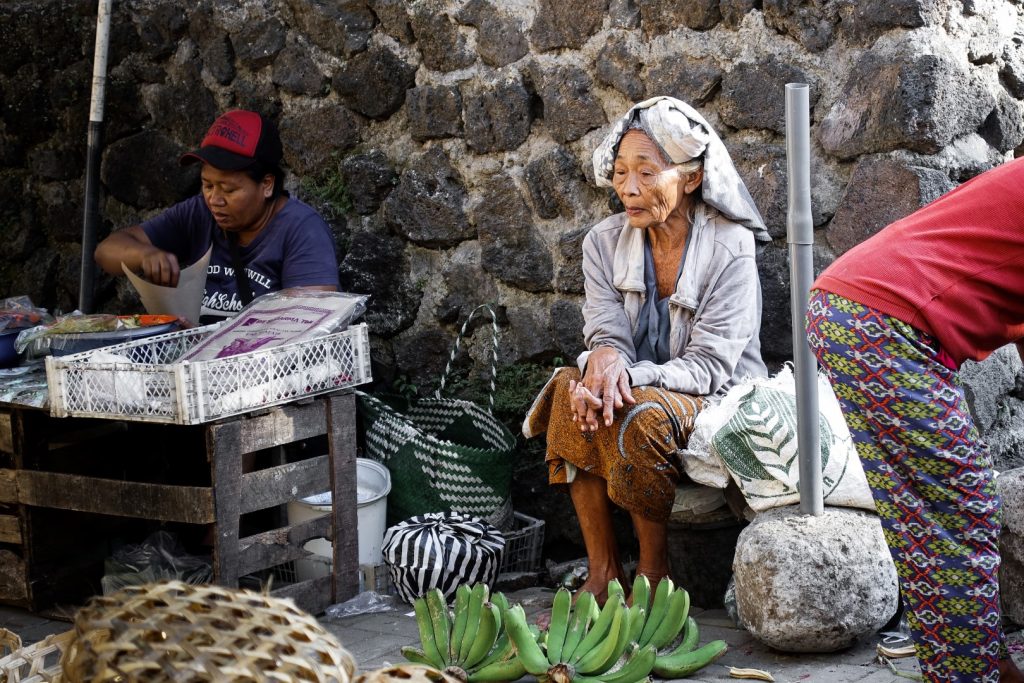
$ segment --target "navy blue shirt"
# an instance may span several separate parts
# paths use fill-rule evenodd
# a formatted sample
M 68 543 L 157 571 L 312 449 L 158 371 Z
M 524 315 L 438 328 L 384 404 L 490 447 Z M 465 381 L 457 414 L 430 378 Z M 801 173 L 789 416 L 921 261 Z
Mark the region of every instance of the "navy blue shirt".
M 333 237 L 329 227 L 311 207 L 294 198 L 288 198 L 285 204 L 250 244 L 238 247 L 254 297 L 286 288 L 304 286 L 338 286 L 338 268 Z M 174 254 L 183 268 L 194 263 L 213 245 L 201 312 L 201 321 L 209 322 L 236 314 L 243 306 L 238 294 L 228 239 L 225 232 L 219 229 L 201 194 L 176 204 L 154 218 L 143 223 L 142 228 L 154 246 Z

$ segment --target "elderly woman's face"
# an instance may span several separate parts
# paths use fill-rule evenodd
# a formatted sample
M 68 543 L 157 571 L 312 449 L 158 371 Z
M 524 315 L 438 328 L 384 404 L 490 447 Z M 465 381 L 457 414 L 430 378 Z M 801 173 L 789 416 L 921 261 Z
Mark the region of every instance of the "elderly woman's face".
M 665 223 L 675 211 L 686 208 L 691 200 L 689 194 L 700 185 L 701 173 L 682 174 L 662 157 L 660 151 L 653 141 L 642 131 L 634 129 L 627 132 L 621 139 L 614 165 L 612 180 L 613 187 L 626 210 L 630 225 L 635 228 L 644 228 Z

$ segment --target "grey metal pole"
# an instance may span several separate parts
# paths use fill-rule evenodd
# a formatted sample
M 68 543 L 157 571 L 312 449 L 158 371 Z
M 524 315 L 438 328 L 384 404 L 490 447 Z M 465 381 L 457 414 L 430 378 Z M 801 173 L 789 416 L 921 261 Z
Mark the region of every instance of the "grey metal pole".
M 94 256 L 97 228 L 100 219 L 99 204 L 99 171 L 103 140 L 103 126 L 107 64 L 112 6 L 112 0 L 99 0 L 95 44 L 86 169 L 79 299 L 78 309 L 85 313 L 91 313 L 94 303 L 94 286 L 96 266 Z
M 809 88 L 807 84 L 791 83 L 786 85 L 786 129 L 788 192 L 787 236 L 790 258 L 791 304 L 798 425 L 798 448 L 800 483 L 800 510 L 802 514 L 819 515 L 823 513 L 822 479 L 818 422 L 817 363 L 809 348 L 804 330 L 804 322 L 813 276 L 813 225 L 810 196 Z

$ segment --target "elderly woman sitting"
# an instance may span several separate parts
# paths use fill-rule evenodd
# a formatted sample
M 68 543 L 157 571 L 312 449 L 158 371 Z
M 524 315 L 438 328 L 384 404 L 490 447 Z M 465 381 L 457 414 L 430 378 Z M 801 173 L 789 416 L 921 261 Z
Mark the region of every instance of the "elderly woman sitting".
M 604 601 L 609 580 L 625 578 L 612 528 L 610 502 L 630 512 L 640 550 L 637 571 L 656 582 L 668 574 L 667 525 L 682 467 L 681 456 L 699 410 L 742 378 L 767 375 L 759 349 L 760 289 L 755 260 L 755 240 L 769 240 L 761 218 L 723 144 L 706 120 L 687 104 L 669 97 L 657 97 L 633 106 L 614 127 L 593 155 L 597 185 L 611 186 L 626 209 L 592 227 L 583 244 L 586 301 L 583 309 L 586 350 L 578 359 L 579 369 L 560 369 L 547 384 L 527 415 L 523 430 L 527 438 L 547 431 L 547 460 L 550 484 L 567 484 L 580 523 L 589 561 L 589 578 L 582 587 Z

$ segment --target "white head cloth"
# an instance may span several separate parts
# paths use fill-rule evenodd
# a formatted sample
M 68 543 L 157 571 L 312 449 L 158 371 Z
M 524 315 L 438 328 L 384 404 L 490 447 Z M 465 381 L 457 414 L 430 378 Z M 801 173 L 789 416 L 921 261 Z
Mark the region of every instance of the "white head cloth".
M 636 104 L 615 124 L 593 154 L 593 166 L 597 186 L 612 187 L 614 162 L 620 141 L 635 119 L 639 120 L 640 127 L 660 149 L 666 158 L 674 164 L 681 164 L 703 155 L 703 169 L 702 196 L 705 203 L 713 207 L 729 219 L 750 229 L 759 241 L 771 241 L 759 212 L 744 183 L 740 177 L 724 144 L 706 120 L 688 104 L 670 97 L 658 96 Z

